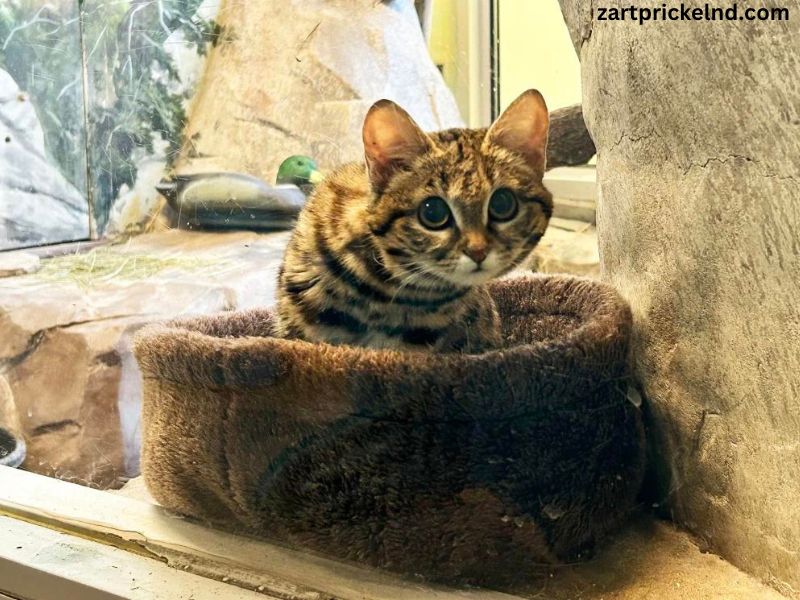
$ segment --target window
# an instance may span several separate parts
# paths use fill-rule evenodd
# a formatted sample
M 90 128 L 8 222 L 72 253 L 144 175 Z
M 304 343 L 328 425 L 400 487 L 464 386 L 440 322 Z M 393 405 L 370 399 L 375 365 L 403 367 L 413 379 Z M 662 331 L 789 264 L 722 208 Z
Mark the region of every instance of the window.
M 525 74 L 513 57 L 522 53 L 546 51 L 522 46 L 525 37 L 511 26 L 530 17 L 527 3 L 501 0 L 495 3 L 456 0 L 364 3 L 358 18 L 318 3 L 308 9 L 212 0 L 84 0 L 80 2 L 11 1 L 0 6 L 0 459 L 21 471 L 0 471 L 0 513 L 102 540 L 117 521 L 148 528 L 149 508 L 109 494 L 130 482 L 136 496 L 141 446 L 141 377 L 130 346 L 132 337 L 146 323 L 187 315 L 261 307 L 274 302 L 275 278 L 289 233 L 273 213 L 215 211 L 213 196 L 195 198 L 196 205 L 180 204 L 191 180 L 235 189 L 238 200 L 279 184 L 279 165 L 286 156 L 308 154 L 325 171 L 344 161 L 361 159 L 361 120 L 369 104 L 386 95 L 408 109 L 427 131 L 459 126 L 485 127 L 522 90 L 544 79 L 559 99 L 556 107 L 577 101 L 574 64 L 563 72 Z M 156 531 L 125 533 L 120 522 L 111 544 L 138 548 L 138 534 L 158 537 Z M 14 535 L 39 535 L 27 525 L 0 519 Z M 191 559 L 222 539 L 189 550 L 176 564 L 194 564 Z M 263 29 L 289 11 L 297 21 L 273 30 Z M 378 598 L 395 584 L 364 583 Z M 25 595 L 27 588 L 0 586 L 0 591 Z M 75 549 L 82 558 L 92 553 L 91 545 Z M 53 477 L 43 483 L 29 473 Z M 157 512 L 153 524 L 169 520 Z M 62 480 L 86 488 L 62 487 Z

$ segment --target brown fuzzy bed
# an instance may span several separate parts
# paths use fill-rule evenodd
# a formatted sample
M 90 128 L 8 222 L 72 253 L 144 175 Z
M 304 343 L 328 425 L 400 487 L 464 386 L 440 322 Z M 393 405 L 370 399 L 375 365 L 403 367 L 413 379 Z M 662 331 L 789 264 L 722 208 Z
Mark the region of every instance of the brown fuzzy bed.
M 529 576 L 540 566 L 576 558 L 621 522 L 633 505 L 643 470 L 643 436 L 639 412 L 626 398 L 627 356 L 631 319 L 629 310 L 613 289 L 594 281 L 561 276 L 538 276 L 498 282 L 491 287 L 504 323 L 506 348 L 480 355 L 403 353 L 333 346 L 272 338 L 270 311 L 260 310 L 178 321 L 146 328 L 136 338 L 136 353 L 144 375 L 142 471 L 152 495 L 165 506 L 222 527 L 257 534 L 334 556 L 437 579 L 487 583 Z

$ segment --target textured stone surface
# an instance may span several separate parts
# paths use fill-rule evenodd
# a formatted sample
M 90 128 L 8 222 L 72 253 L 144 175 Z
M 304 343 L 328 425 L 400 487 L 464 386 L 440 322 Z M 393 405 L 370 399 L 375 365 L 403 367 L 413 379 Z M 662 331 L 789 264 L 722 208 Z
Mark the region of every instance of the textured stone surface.
M 592 277 L 599 277 L 599 257 L 596 231 L 594 226 L 583 221 L 572 220 L 553 217 L 545 234 L 532 256 L 531 267 L 538 272 L 551 273 L 567 273 Z
M 0 68 L 0 250 L 22 246 L 58 242 L 89 237 L 88 202 L 46 157 L 43 132 L 30 99 L 17 85 L 8 73 Z
M 244 0 L 223 0 L 217 19 L 223 33 L 209 60 L 190 114 L 185 136 L 187 140 L 175 170 L 184 173 L 232 170 L 252 174 L 272 183 L 280 161 L 293 154 L 306 154 L 314 157 L 323 170 L 362 157 L 361 124 L 368 107 L 379 98 L 391 98 L 408 110 L 424 129 L 433 130 L 463 124 L 454 99 L 428 54 L 412 0 L 381 2 L 373 0 L 292 0 L 277 2 L 252 2 Z
M 140 392 L 136 367 L 127 344 L 132 332 L 147 322 L 183 314 L 197 314 L 272 304 L 277 269 L 287 234 L 259 235 L 252 233 L 209 234 L 178 231 L 141 236 L 124 245 L 97 249 L 99 262 L 115 261 L 106 275 L 76 280 L 54 268 L 52 261 L 74 261 L 74 256 L 45 260 L 39 274 L 0 279 L 0 370 L 7 378 L 14 395 L 22 430 L 28 443 L 28 458 L 23 468 L 93 486 L 110 487 L 138 471 L 138 428 Z M 138 270 L 134 261 L 165 261 L 161 269 Z
M 18 412 L 11 387 L 4 376 L 0 374 L 0 466 L 18 467 L 24 460 L 26 449 Z
M 691 23 L 652 22 L 643 27 L 630 23 L 591 21 L 591 0 L 560 0 L 582 63 L 585 117 L 598 151 L 598 228 L 602 275 L 631 301 L 635 319 L 635 363 L 649 404 L 661 478 L 674 518 L 694 531 L 710 548 L 789 595 L 800 595 L 800 375 L 800 249 L 797 232 L 800 225 L 800 87 L 798 83 L 800 4 L 795 0 L 784 2 L 793 17 L 788 21 Z
M 18 435 L 21 431 L 21 427 L 17 408 L 14 400 L 13 393 L 5 377 L 0 374 L 0 426 L 12 435 Z
M 0 278 L 31 273 L 37 271 L 40 266 L 40 260 L 38 256 L 29 252 L 15 251 L 0 252 Z
M 547 164 L 549 168 L 573 165 L 582 165 L 586 163 L 595 155 L 596 151 L 594 144 L 585 126 L 581 105 L 576 105 L 551 111 L 550 120 L 549 138 L 547 150 Z
M 703 553 L 686 533 L 677 530 L 670 524 L 644 518 L 634 523 L 596 556 L 584 564 L 556 569 L 550 579 L 534 592 L 533 598 L 553 600 L 782 600 L 782 596 L 713 554 Z

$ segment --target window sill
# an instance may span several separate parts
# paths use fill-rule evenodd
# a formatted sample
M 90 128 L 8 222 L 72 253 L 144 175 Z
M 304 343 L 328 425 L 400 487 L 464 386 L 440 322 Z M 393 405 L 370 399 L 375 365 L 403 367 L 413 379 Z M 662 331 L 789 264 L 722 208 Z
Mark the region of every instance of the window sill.
M 576 167 L 561 167 L 553 169 L 545 174 L 544 183 L 554 197 L 554 216 L 561 218 L 581 221 L 591 223 L 595 223 L 595 217 L 597 194 L 596 170 L 593 164 Z
M 512 600 L 518 597 L 492 591 L 435 589 L 384 574 L 216 530 L 191 522 L 152 504 L 18 470 L 0 466 L 0 592 L 33 600 L 61 600 L 65 599 L 104 600 L 121 598 L 157 600 L 240 598 L 280 598 L 284 600 L 406 600 L 426 598 L 441 600 Z

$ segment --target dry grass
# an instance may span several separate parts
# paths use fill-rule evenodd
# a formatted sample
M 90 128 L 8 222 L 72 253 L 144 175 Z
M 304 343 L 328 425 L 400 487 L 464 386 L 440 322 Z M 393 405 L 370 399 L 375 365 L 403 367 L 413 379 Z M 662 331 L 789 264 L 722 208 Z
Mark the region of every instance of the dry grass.
M 41 269 L 34 276 L 49 281 L 75 284 L 84 289 L 90 288 L 98 284 L 114 280 L 132 281 L 145 279 L 167 269 L 176 269 L 184 271 L 197 271 L 220 265 L 221 261 L 182 255 L 160 256 L 156 254 L 138 254 L 128 251 L 123 251 L 118 247 L 111 246 L 92 249 L 90 251 L 51 258 L 43 261 Z

